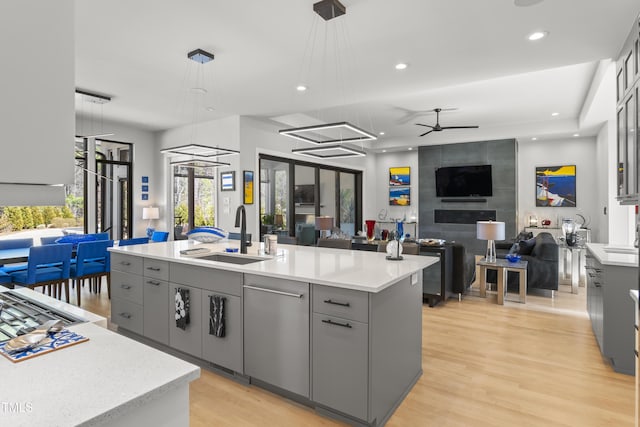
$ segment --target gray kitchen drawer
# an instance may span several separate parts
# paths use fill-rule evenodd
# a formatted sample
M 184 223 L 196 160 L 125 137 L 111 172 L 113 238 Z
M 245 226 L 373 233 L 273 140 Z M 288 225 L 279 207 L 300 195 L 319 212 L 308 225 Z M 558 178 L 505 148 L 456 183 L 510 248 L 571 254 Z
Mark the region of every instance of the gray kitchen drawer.
M 230 295 L 238 296 L 242 296 L 242 274 L 240 273 L 190 265 L 178 263 L 171 263 L 170 270 L 170 282 L 192 286 L 205 290 L 215 292 L 219 292 Z
M 111 270 L 115 270 L 135 274 L 142 275 L 143 271 L 143 258 L 129 255 L 124 255 L 117 253 L 111 253 Z
M 122 328 L 133 332 L 142 335 L 143 331 L 143 308 L 142 306 L 129 301 L 118 298 L 114 296 L 111 301 L 111 322 L 117 324 L 119 328 Z
M 368 293 L 366 292 L 332 287 L 314 284 L 313 287 L 313 312 L 325 314 L 358 321 L 364 323 L 368 323 Z
M 312 400 L 318 403 L 358 418 L 367 421 L 368 412 L 368 325 L 360 322 L 314 313 L 312 331 Z
M 158 260 L 145 258 L 143 263 L 144 269 L 144 273 L 143 273 L 145 277 L 151 277 L 162 280 L 169 281 L 169 262 L 165 261 Z
M 142 305 L 143 303 L 143 276 L 117 271 L 111 271 L 111 289 L 114 297 L 130 301 L 134 303 Z

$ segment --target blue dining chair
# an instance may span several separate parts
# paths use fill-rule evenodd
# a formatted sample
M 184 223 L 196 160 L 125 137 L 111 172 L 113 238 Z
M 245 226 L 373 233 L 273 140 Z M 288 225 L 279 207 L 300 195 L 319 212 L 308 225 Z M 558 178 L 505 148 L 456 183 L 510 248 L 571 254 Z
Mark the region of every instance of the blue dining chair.
M 168 240 L 169 232 L 161 231 L 154 231 L 152 234 L 151 238 L 151 242 L 165 242 Z
M 141 244 L 145 244 L 149 243 L 149 239 L 147 237 L 144 237 L 140 238 L 134 238 L 122 240 L 119 240 L 118 245 L 119 246 L 124 246 Z
M 20 239 L 14 239 L 0 240 L 0 250 L 23 249 L 29 248 L 33 246 L 34 242 L 34 238 L 22 238 Z M 0 272 L 7 274 L 14 272 L 26 270 L 28 264 L 23 262 L 21 263 L 17 263 L 4 266 L 0 265 Z
M 63 285 L 66 295 L 66 301 L 69 302 L 69 290 L 70 264 L 73 245 L 69 243 L 39 246 L 32 246 L 29 250 L 29 255 L 27 265 L 27 270 L 14 272 L 10 274 L 13 284 L 20 286 L 28 287 L 32 289 L 42 286 L 47 286 L 51 295 L 53 287 L 54 297 L 60 298 Z
M 70 276 L 76 288 L 77 294 L 77 305 L 80 306 L 81 302 L 81 286 L 85 279 L 89 279 L 89 288 L 99 293 L 100 291 L 100 282 L 102 277 L 106 275 L 107 283 L 108 296 L 110 300 L 110 255 L 108 248 L 113 246 L 113 240 L 99 240 L 92 242 L 82 242 L 78 244 L 75 261 L 70 267 Z
M 108 232 L 100 232 L 102 233 L 98 233 L 88 234 L 95 237 L 95 240 L 99 240 L 97 241 L 104 240 L 108 240 L 110 239 L 109 234 Z
M 10 284 L 11 282 L 11 276 L 8 274 L 2 271 L 0 271 L 0 285 Z

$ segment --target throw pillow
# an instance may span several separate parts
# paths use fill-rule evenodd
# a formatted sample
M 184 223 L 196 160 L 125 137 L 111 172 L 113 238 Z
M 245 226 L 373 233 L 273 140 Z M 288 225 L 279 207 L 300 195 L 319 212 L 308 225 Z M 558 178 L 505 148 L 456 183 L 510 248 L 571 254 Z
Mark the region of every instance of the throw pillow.
M 525 240 L 521 240 L 519 243 L 519 249 L 518 254 L 523 255 L 531 255 L 531 254 L 536 243 L 535 238 L 530 238 L 532 239 Z

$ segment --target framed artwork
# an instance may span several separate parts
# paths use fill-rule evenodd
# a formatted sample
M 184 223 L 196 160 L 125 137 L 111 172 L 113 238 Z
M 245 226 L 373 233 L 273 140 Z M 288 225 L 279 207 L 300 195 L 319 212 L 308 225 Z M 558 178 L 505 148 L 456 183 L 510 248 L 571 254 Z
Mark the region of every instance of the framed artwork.
M 148 192 L 149 190 L 149 186 L 147 185 L 142 185 L 142 190 L 140 191 L 144 192 Z
M 397 187 L 399 188 L 389 187 L 389 205 L 394 206 L 410 206 L 410 187 Z
M 410 167 L 390 167 L 389 170 L 389 186 L 403 186 L 410 185 Z
M 561 166 L 550 166 L 536 167 L 536 207 L 576 207 L 576 165 L 563 165 Z
M 221 187 L 221 191 L 235 191 L 235 171 L 228 171 L 226 172 L 221 172 L 220 175 Z
M 149 180 L 148 176 L 142 176 L 142 183 L 146 183 L 145 184 L 149 182 Z
M 254 180 L 254 172 L 246 170 L 243 173 L 243 204 L 253 204 Z
M 147 194 L 149 193 L 142 193 L 141 195 L 141 199 L 144 201 L 148 200 L 149 195 Z

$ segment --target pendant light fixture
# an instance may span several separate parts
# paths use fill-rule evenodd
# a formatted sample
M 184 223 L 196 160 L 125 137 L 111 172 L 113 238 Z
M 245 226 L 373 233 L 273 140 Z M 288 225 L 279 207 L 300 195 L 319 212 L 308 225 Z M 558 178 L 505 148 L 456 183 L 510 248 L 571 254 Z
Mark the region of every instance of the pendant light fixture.
M 293 149 L 292 152 L 319 158 L 340 158 L 366 155 L 362 146 L 360 150 L 341 144 L 377 140 L 376 135 L 345 120 L 339 121 L 333 120 L 329 123 L 283 129 L 278 132 L 285 136 L 322 147 L 299 148 Z M 340 57 L 340 47 L 338 42 L 341 34 L 346 45 L 347 43 L 347 31 L 343 28 L 338 32 L 338 22 L 327 23 L 346 14 L 346 7 L 338 0 L 323 0 L 313 4 L 313 10 L 317 15 L 309 35 L 307 48 L 310 52 L 308 56 L 309 64 L 303 64 L 303 69 L 311 70 L 316 41 L 317 31 L 318 25 L 323 25 L 327 33 L 330 25 L 335 28 L 334 41 L 335 63 L 333 67 L 327 63 L 327 45 L 324 46 L 324 54 L 317 61 L 322 69 L 335 69 L 337 81 L 344 77 L 337 74 L 344 73 L 342 69 L 344 61 Z M 305 96 L 314 91 L 313 85 L 308 85 L 306 81 L 299 81 L 296 89 L 304 88 Z M 345 88 L 347 85 L 338 81 L 335 88 Z M 323 92 L 316 87 L 316 93 L 327 92 L 326 87 Z M 329 36 L 325 34 L 323 38 L 326 42 Z M 353 60 L 352 55 L 349 59 Z
M 195 168 L 225 166 L 230 166 L 230 163 L 219 161 L 218 157 L 239 154 L 239 151 L 221 147 L 192 143 L 160 150 L 161 153 L 172 157 L 178 157 L 170 162 L 173 165 L 180 165 L 184 167 L 191 167 Z M 188 90 L 194 95 L 204 95 L 208 92 L 204 85 L 204 65 L 214 60 L 214 54 L 201 49 L 197 49 L 187 53 L 187 58 L 198 64 L 195 79 L 195 85 Z M 195 139 L 195 135 L 198 118 L 198 112 L 205 109 L 204 102 L 198 103 L 198 98 L 194 102 L 194 111 L 193 128 L 191 132 L 191 140 Z M 210 111 L 211 107 L 205 108 Z
M 103 106 L 111 101 L 111 97 L 104 95 L 93 93 L 85 90 L 77 89 L 75 91 L 79 96 L 83 106 L 86 102 L 90 103 L 90 122 L 91 128 L 89 129 L 87 134 L 79 135 L 83 138 L 97 138 L 111 136 L 115 134 L 111 132 L 104 132 L 103 125 Z M 98 130 L 94 129 L 94 106 L 99 104 L 100 112 L 100 129 Z M 81 129 L 81 133 L 83 133 L 84 129 Z

